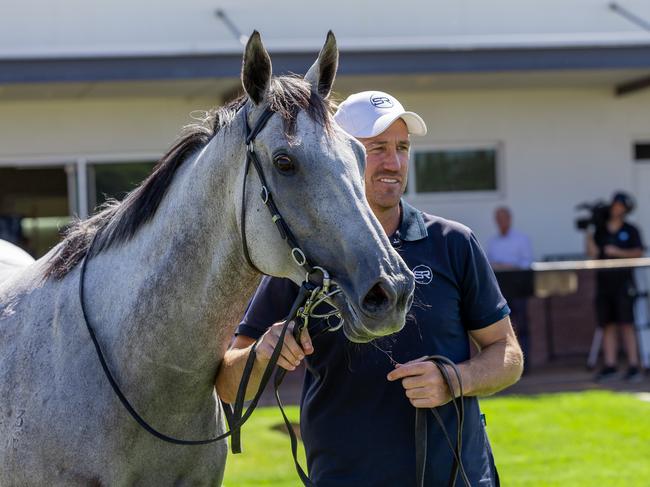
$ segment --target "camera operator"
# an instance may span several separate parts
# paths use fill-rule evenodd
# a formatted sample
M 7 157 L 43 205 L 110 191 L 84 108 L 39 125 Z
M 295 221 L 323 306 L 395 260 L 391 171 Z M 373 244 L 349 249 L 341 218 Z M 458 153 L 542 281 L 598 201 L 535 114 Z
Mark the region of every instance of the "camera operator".
M 636 338 L 633 309 L 636 290 L 632 269 L 600 270 L 597 277 L 596 308 L 599 324 L 603 329 L 604 366 L 596 376 L 596 381 L 604 381 L 617 378 L 618 327 L 621 331 L 628 362 L 628 369 L 623 378 L 630 381 L 639 381 L 643 379 L 639 364 L 639 356 Z M 626 216 L 634 209 L 634 201 L 631 196 L 623 192 L 616 192 L 612 199 L 606 220 L 596 224 L 594 234 L 588 231 L 586 235 L 586 249 L 589 257 L 595 259 L 634 258 L 643 256 L 644 250 L 639 230 L 633 225 L 625 221 Z

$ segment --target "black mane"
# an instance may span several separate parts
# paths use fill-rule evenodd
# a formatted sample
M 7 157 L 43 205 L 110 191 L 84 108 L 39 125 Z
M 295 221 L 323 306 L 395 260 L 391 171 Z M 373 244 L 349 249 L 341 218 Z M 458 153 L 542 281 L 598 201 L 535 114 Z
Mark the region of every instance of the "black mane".
M 66 232 L 64 239 L 55 255 L 49 261 L 45 270 L 45 278 L 61 279 L 77 265 L 87 253 L 92 240 L 97 236 L 92 253 L 98 253 L 111 247 L 128 241 L 154 216 L 177 170 L 188 157 L 205 147 L 220 129 L 231 124 L 239 110 L 248 102 L 247 97 L 241 97 L 222 107 L 208 111 L 202 123 L 192 124 L 185 127 L 180 137 L 157 163 L 152 172 L 141 185 L 131 192 L 120 202 L 113 200 L 106 202 L 98 213 L 85 220 L 75 222 Z M 325 100 L 311 90 L 310 84 L 300 78 L 292 76 L 283 76 L 272 79 L 268 103 L 271 109 L 283 118 L 285 134 L 290 137 L 295 133 L 297 113 L 303 109 L 313 120 L 320 124 L 328 131 L 331 123 L 331 106 L 329 100 Z

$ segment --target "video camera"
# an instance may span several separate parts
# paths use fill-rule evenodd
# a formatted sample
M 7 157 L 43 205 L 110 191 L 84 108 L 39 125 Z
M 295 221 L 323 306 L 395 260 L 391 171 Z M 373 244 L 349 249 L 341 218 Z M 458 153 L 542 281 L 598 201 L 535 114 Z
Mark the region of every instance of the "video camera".
M 576 211 L 587 210 L 590 216 L 586 217 L 578 218 L 575 223 L 578 230 L 586 230 L 593 226 L 596 229 L 605 227 L 610 217 L 610 209 L 613 204 L 617 202 L 623 204 L 628 214 L 635 210 L 636 202 L 633 196 L 623 191 L 616 191 L 612 197 L 611 202 L 606 202 L 603 200 L 598 200 L 593 203 L 585 202 L 576 206 Z
M 576 211 L 583 211 L 585 210 L 589 212 L 588 216 L 579 218 L 575 220 L 575 225 L 578 230 L 586 230 L 591 227 L 598 228 L 603 228 L 609 219 L 611 205 L 603 200 L 598 200 L 592 203 L 585 202 L 576 206 Z

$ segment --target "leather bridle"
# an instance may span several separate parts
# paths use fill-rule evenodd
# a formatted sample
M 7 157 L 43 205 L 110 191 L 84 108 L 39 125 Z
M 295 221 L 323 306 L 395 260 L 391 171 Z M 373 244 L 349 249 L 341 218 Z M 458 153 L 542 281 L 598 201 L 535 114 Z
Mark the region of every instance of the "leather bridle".
M 261 197 L 271 214 L 272 220 L 276 225 L 281 236 L 289 244 L 293 261 L 306 270 L 306 278 L 303 284 L 281 331 L 278 342 L 263 373 L 258 390 L 249 405 L 244 412 L 245 394 L 255 360 L 255 344 L 252 348 L 239 387 L 236 400 L 232 411 L 229 404 L 221 402 L 231 430 L 215 437 L 197 440 L 179 439 L 165 434 L 152 427 L 137 411 L 121 390 L 107 363 L 95 332 L 90 322 L 85 302 L 85 276 L 89 259 L 92 255 L 99 232 L 95 233 L 81 264 L 79 282 L 79 296 L 82 315 L 104 373 L 114 392 L 124 407 L 138 424 L 153 436 L 166 442 L 179 445 L 203 445 L 219 441 L 232 436 L 231 445 L 234 453 L 240 452 L 240 429 L 254 411 L 277 363 L 290 322 L 295 319 L 293 334 L 298 336 L 310 317 L 325 318 L 338 314 L 338 311 L 318 314 L 315 309 L 321 303 L 329 300 L 341 291 L 331 284 L 329 273 L 321 267 L 311 265 L 290 229 L 279 212 L 266 182 L 261 164 L 254 150 L 254 140 L 274 113 L 267 107 L 257 121 L 251 131 L 247 121 L 248 112 L 245 104 L 243 111 L 244 123 L 246 130 L 246 161 L 242 195 L 241 224 L 243 251 L 246 260 L 251 267 L 261 273 L 251 260 L 248 249 L 245 227 L 246 213 L 246 182 L 251 162 L 256 170 L 262 186 Z M 284 375 L 284 369 L 280 369 L 275 382 L 278 387 Z
M 282 239 L 286 240 L 291 250 L 292 258 L 297 265 L 304 268 L 309 275 L 315 269 L 308 260 L 305 254 L 298 244 L 297 240 L 277 208 L 265 177 L 263 169 L 255 151 L 254 140 L 274 113 L 268 106 L 259 117 L 252 130 L 248 123 L 248 105 L 244 105 L 243 109 L 245 132 L 246 159 L 242 189 L 241 216 L 240 223 L 243 248 L 243 253 L 248 265 L 261 274 L 265 274 L 252 262 L 248 248 L 246 230 L 246 196 L 247 178 L 251 164 L 255 168 L 261 184 L 261 191 L 260 196 L 264 204 L 268 209 Z
M 204 445 L 231 437 L 231 448 L 234 453 L 241 453 L 241 428 L 255 410 L 277 364 L 290 323 L 295 323 L 292 332 L 297 341 L 310 318 L 327 319 L 335 315 L 339 315 L 339 324 L 328 331 L 338 330 L 344 323 L 337 310 L 320 313 L 316 311 L 319 305 L 326 302 L 331 304 L 331 298 L 342 291 L 331 283 L 330 274 L 323 268 L 311 264 L 276 206 L 254 146 L 255 139 L 275 112 L 266 107 L 251 130 L 248 121 L 248 108 L 244 104 L 243 113 L 245 130 L 246 158 L 242 188 L 242 199 L 240 224 L 243 252 L 246 261 L 251 268 L 263 274 L 251 260 L 246 235 L 246 184 L 251 163 L 257 172 L 261 185 L 260 197 L 267 208 L 281 236 L 289 245 L 294 262 L 306 270 L 306 277 L 283 325 L 276 345 L 262 375 L 256 394 L 244 411 L 245 394 L 255 363 L 257 341 L 250 349 L 233 406 L 220 401 L 228 422 L 229 431 L 215 437 L 197 440 L 179 439 L 165 434 L 152 427 L 134 408 L 121 390 L 108 365 L 89 319 L 85 303 L 85 274 L 99 231 L 95 234 L 81 263 L 79 282 L 79 296 L 82 315 L 104 373 L 114 392 L 124 407 L 138 424 L 149 433 L 160 440 L 177 445 Z M 462 388 L 459 371 L 451 361 L 441 356 L 426 357 L 436 365 L 453 395 L 453 386 L 445 365 L 449 366 L 455 373 L 460 389 L 460 396 L 452 400 L 457 416 L 458 435 L 455 448 L 435 407 L 430 409 L 440 426 L 453 453 L 454 462 L 449 484 L 454 485 L 459 471 L 465 484 L 470 486 L 462 464 L 461 454 L 463 419 L 464 414 Z M 426 464 L 427 426 L 426 409 L 417 408 L 416 413 L 416 464 L 417 486 L 424 486 L 424 476 Z M 286 369 L 278 368 L 274 381 L 275 396 L 290 437 L 292 454 L 297 472 L 306 487 L 316 487 L 299 464 L 297 457 L 297 439 L 292 426 L 284 411 L 279 394 L 279 387 L 286 373 Z

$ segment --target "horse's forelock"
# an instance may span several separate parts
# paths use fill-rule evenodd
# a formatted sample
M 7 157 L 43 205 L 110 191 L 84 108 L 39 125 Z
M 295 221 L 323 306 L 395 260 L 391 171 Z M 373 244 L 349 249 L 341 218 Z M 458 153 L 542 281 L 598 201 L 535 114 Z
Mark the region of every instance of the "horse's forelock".
M 312 90 L 311 84 L 298 76 L 283 76 L 272 79 L 269 101 L 270 109 L 282 117 L 285 124 L 285 134 L 289 137 L 294 136 L 296 129 L 297 115 L 302 109 L 315 122 L 321 125 L 327 133 L 331 127 L 333 103 L 328 99 L 323 99 L 319 94 Z

